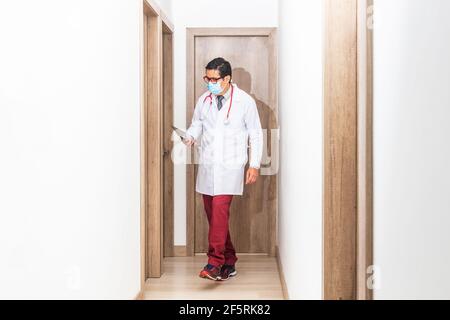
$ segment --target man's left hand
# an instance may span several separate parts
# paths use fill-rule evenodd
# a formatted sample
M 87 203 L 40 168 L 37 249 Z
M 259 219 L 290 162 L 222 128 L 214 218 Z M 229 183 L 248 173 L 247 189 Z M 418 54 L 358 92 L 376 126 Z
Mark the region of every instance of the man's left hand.
M 246 179 L 246 185 L 255 183 L 256 182 L 259 175 L 259 170 L 254 168 L 250 168 L 247 170 Z

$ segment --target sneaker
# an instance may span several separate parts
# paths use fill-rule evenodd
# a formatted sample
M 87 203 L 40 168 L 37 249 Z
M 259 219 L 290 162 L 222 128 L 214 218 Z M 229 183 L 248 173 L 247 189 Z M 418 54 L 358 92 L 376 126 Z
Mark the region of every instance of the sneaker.
M 228 279 L 237 275 L 237 272 L 234 266 L 232 265 L 223 265 L 222 269 L 221 267 L 221 272 L 220 276 L 222 281 L 228 280 Z
M 220 268 L 217 267 L 210 264 L 207 264 L 204 268 L 200 273 L 199 276 L 202 278 L 204 278 L 216 281 L 221 279 L 221 272 Z

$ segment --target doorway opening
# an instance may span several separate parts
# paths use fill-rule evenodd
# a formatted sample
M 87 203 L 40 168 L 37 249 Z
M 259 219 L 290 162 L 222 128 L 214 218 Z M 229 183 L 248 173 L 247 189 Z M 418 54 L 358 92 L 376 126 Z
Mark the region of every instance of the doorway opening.
M 277 69 L 276 28 L 187 28 L 187 126 L 189 126 L 198 97 L 205 92 L 203 78 L 206 64 L 216 57 L 223 57 L 231 63 L 233 70 L 233 82 L 253 97 L 256 102 L 265 138 L 261 174 L 255 185 L 245 186 L 243 197 L 234 197 L 230 211 L 230 234 L 237 253 L 268 255 L 272 257 L 276 256 L 278 200 L 278 143 L 276 139 L 278 127 Z M 188 256 L 206 253 L 208 248 L 208 224 L 205 215 L 201 196 L 195 192 L 195 177 L 197 173 L 197 149 L 192 149 L 187 170 L 187 228 L 186 251 Z

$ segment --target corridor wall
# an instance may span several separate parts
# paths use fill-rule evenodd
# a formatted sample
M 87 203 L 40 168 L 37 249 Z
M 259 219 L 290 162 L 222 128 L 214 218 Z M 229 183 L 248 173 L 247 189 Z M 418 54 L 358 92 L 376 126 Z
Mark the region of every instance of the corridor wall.
M 295 0 L 281 0 L 280 4 L 279 57 L 280 73 L 279 77 L 280 89 L 280 178 L 279 201 L 279 252 L 289 294 L 291 299 L 322 299 L 322 233 L 323 129 L 323 66 L 322 62 L 323 50 L 323 1 Z
M 447 16 L 450 9 L 450 2 L 446 0 L 375 0 L 374 15 L 374 207 L 374 259 L 377 285 L 375 299 L 450 299 L 450 280 L 447 274 L 450 267 L 449 233 L 450 217 L 449 183 L 450 179 L 450 151 L 448 139 L 450 132 L 448 121 L 450 117 L 450 93 L 449 89 L 450 57 L 450 22 Z

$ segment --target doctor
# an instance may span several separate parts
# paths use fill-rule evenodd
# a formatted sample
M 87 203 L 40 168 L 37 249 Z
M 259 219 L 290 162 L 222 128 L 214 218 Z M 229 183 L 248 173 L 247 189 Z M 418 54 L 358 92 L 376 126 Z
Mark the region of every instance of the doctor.
M 209 243 L 208 256 L 208 263 L 200 273 L 200 277 L 215 280 L 226 280 L 237 274 L 235 264 L 238 259 L 230 237 L 229 228 L 229 210 L 233 195 L 243 195 L 244 169 L 249 160 L 249 168 L 245 175 L 245 184 L 254 184 L 258 178 L 263 149 L 263 135 L 259 116 L 256 104 L 253 98 L 232 82 L 232 69 L 230 63 L 222 58 L 216 58 L 206 65 L 206 74 L 203 78 L 208 89 L 198 100 L 195 108 L 191 126 L 187 130 L 187 136 L 184 141 L 186 145 L 191 146 L 195 144 L 200 146 L 199 162 L 196 186 L 196 191 L 202 195 L 205 209 L 209 224 L 208 239 Z M 244 211 L 236 214 L 246 214 Z

